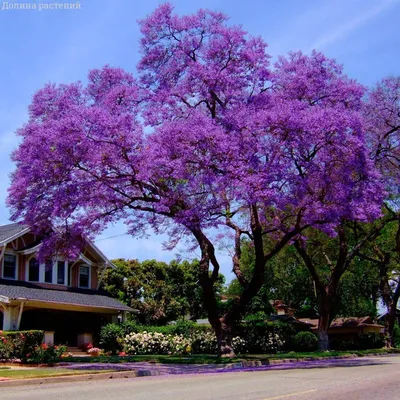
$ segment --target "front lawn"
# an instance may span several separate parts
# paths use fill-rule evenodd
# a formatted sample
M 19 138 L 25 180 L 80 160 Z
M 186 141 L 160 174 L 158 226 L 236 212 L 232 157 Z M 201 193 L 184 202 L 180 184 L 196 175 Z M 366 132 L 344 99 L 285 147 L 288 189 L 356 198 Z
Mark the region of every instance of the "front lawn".
M 111 372 L 110 370 L 106 371 L 78 370 L 61 369 L 49 368 L 25 368 L 23 369 L 0 369 L 0 378 L 20 379 L 35 378 L 39 378 L 59 376 L 77 375 L 88 374 L 94 374 L 107 372 Z

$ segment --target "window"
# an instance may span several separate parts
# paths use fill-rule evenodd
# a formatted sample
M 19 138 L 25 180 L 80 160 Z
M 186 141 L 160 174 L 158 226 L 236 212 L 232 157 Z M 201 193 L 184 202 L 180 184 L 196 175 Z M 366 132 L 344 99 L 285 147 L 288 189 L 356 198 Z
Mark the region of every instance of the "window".
M 17 256 L 12 254 L 4 254 L 3 271 L 3 278 L 14 279 L 16 279 L 17 261 Z
M 52 283 L 53 281 L 53 261 L 51 260 L 46 260 L 45 265 L 45 282 L 48 283 Z
M 74 263 L 69 262 L 71 263 L 68 263 L 67 281 L 67 285 L 70 286 L 71 286 L 71 271 L 73 264 Z
M 57 264 L 57 284 L 65 284 L 65 262 L 63 261 L 58 261 Z
M 90 268 L 87 266 L 80 266 L 79 273 L 79 287 L 84 288 L 89 288 L 89 276 Z
M 29 268 L 28 279 L 29 281 L 38 282 L 39 280 L 39 264 L 38 260 L 34 257 L 29 260 Z

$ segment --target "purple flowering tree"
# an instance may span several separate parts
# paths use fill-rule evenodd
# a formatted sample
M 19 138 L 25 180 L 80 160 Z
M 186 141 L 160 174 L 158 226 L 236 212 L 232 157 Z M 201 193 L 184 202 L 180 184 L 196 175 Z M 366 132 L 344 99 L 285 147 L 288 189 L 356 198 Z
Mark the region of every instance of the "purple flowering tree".
M 46 238 L 42 252 L 59 251 L 71 257 L 81 248 L 83 236 L 93 237 L 112 222 L 123 220 L 132 235 L 143 233 L 148 228 L 169 233 L 171 246 L 184 237 L 201 250 L 199 278 L 209 319 L 215 331 L 221 354 L 233 354 L 230 342 L 232 330 L 246 307 L 262 286 L 266 265 L 287 243 L 296 239 L 306 241 L 305 230 L 311 226 L 333 235 L 342 220 L 368 221 L 379 216 L 383 193 L 379 177 L 368 157 L 360 111 L 363 87 L 345 76 L 335 62 L 316 52 L 309 56 L 293 52 L 270 67 L 265 41 L 250 36 L 239 27 L 229 26 L 223 14 L 202 10 L 192 15 L 179 17 L 167 3 L 159 7 L 140 24 L 143 36 L 141 42 L 142 58 L 138 67 L 138 79 L 121 69 L 108 67 L 89 72 L 88 84 L 48 85 L 36 93 L 31 104 L 29 122 L 17 132 L 23 140 L 13 157 L 17 167 L 13 175 L 8 200 L 14 219 L 22 219 Z M 232 269 L 244 290 L 224 315 L 219 315 L 213 289 L 220 269 L 214 246 L 221 238 L 232 241 Z M 253 276 L 247 280 L 241 270 L 241 245 L 245 237 L 254 247 L 255 265 Z
M 363 109 L 369 146 L 372 159 L 384 178 L 387 197 L 385 204 L 385 213 L 395 219 L 399 216 L 399 188 L 398 184 L 400 175 L 400 77 L 385 77 L 373 88 L 368 92 Z M 381 298 L 386 308 L 385 324 L 386 346 L 390 347 L 394 345 L 394 339 L 393 335 L 396 317 L 397 307 L 400 296 L 400 284 L 398 262 L 400 254 L 400 221 L 387 227 L 383 240 L 374 242 L 372 255 L 363 253 L 360 255 L 378 267 L 380 280 L 379 285 Z

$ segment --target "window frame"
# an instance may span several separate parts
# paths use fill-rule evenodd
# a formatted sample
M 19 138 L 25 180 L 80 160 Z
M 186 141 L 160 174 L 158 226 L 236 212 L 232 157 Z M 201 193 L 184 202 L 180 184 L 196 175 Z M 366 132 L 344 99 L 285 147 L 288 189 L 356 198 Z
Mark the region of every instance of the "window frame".
M 91 289 L 91 265 L 85 264 L 80 264 L 79 266 L 77 280 L 78 288 L 87 289 Z M 88 269 L 88 286 L 81 286 L 80 284 L 81 268 L 83 267 Z
M 27 260 L 27 281 L 29 282 L 40 283 L 41 279 L 41 263 L 39 263 L 38 258 L 35 256 L 31 257 Z M 38 280 L 31 280 L 30 277 L 30 269 L 31 265 L 30 264 L 33 259 L 36 259 L 37 264 L 38 268 Z
M 18 280 L 18 274 L 19 258 L 17 253 L 13 251 L 9 250 L 6 250 L 3 255 L 2 260 L 2 271 L 1 275 L 2 279 L 13 280 Z M 4 276 L 4 271 L 5 265 L 4 267 L 5 257 L 7 255 L 11 255 L 15 257 L 15 261 L 14 276 L 13 278 Z

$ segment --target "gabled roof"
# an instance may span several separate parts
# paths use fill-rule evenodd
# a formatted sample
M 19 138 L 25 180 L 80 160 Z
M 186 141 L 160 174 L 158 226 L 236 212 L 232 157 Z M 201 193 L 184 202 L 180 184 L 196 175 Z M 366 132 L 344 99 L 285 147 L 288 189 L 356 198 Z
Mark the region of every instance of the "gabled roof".
M 23 299 L 40 302 L 55 303 L 91 307 L 112 309 L 118 311 L 125 311 L 134 312 L 135 310 L 115 299 L 110 297 L 107 292 L 72 288 L 65 290 L 56 290 L 43 288 L 38 285 L 32 283 L 6 280 L 7 279 L 0 279 L 0 297 L 9 301 L 17 299 Z
M 18 223 L 11 223 L 13 224 L 9 224 L 0 226 L 0 245 L 3 245 L 9 241 L 29 231 L 29 227 L 26 225 Z
M 28 225 L 23 224 L 19 223 L 13 223 L 9 224 L 0 226 L 0 246 L 3 246 L 15 239 L 27 233 L 31 230 Z M 103 260 L 105 264 L 115 268 L 115 266 L 102 252 L 95 244 L 88 239 L 86 239 L 87 246 L 93 249 L 97 256 Z M 20 250 L 22 252 L 23 252 L 40 246 L 40 240 Z

